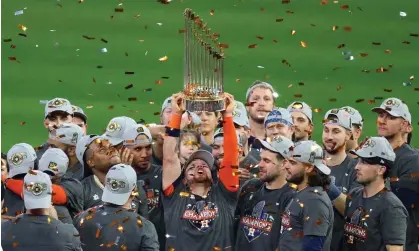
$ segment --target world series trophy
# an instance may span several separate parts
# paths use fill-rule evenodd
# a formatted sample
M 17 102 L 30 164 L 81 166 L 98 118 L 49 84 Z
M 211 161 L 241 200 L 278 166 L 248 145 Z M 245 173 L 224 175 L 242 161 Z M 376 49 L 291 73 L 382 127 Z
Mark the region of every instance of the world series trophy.
M 184 91 L 183 89 L 186 110 L 191 112 L 204 111 L 212 112 L 224 110 L 223 68 L 224 54 L 222 46 L 218 41 L 218 36 L 212 32 L 199 16 L 190 9 L 186 9 L 184 13 L 185 23 L 184 52 Z

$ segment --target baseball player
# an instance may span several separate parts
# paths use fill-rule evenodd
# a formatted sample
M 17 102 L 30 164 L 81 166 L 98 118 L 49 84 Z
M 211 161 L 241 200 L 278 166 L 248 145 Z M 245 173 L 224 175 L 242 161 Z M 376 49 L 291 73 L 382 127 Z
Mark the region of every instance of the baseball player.
M 293 141 L 296 142 L 310 139 L 313 131 L 314 125 L 312 117 L 312 111 L 311 107 L 307 104 L 303 102 L 300 101 L 296 101 L 291 104 L 287 108 L 291 113 L 293 120 L 294 125 L 296 126 L 295 132 L 293 136 Z
M 86 135 L 88 127 L 87 121 L 88 117 L 87 116 L 84 112 L 83 109 L 78 106 L 72 105 L 73 115 L 72 123 L 77 125 L 78 126 L 82 129 L 83 135 Z
M 346 144 L 346 151 L 350 157 L 357 157 L 355 156 L 351 156 L 350 151 L 350 150 L 354 150 L 358 148 L 359 146 L 359 140 L 362 134 L 363 124 L 364 121 L 359 111 L 352 107 L 348 106 L 345 106 L 341 108 L 350 114 L 351 121 L 352 127 L 351 132 L 352 130 L 352 135 L 351 139 L 348 140 Z

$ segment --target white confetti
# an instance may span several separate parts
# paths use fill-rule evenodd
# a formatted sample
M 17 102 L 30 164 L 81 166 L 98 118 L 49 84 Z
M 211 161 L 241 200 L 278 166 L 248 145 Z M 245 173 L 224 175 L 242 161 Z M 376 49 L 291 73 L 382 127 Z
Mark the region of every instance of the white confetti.
M 107 52 L 107 48 L 103 48 L 99 51 L 106 53 Z
M 163 24 L 161 23 L 157 23 L 157 25 L 161 26 Z
M 266 67 L 261 66 L 257 66 L 257 68 L 258 68 L 262 69 Z
M 22 10 L 17 10 L 19 11 L 15 11 L 14 15 L 16 16 L 24 14 L 24 11 Z
M 106 84 L 111 85 L 113 83 L 109 81 L 107 82 L 106 83 Z
M 407 15 L 407 13 L 406 12 L 402 12 L 401 10 L 400 15 L 402 17 L 406 17 Z
M 148 53 L 148 51 L 146 51 L 145 54 L 146 56 Z
M 52 29 L 49 31 L 54 32 L 57 30 Z

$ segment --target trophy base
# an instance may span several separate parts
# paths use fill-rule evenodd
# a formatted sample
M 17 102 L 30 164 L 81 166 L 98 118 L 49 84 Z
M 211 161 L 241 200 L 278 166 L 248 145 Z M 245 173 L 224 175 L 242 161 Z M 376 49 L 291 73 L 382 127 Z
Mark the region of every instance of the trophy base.
M 198 100 L 186 99 L 185 97 L 185 107 L 187 111 L 194 112 L 200 112 L 204 111 L 211 112 L 216 112 L 224 110 L 224 100 Z

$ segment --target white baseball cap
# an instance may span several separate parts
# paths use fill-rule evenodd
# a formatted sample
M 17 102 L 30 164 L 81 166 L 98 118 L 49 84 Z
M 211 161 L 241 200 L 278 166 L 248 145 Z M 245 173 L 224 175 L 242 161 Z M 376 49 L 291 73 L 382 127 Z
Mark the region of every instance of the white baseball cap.
M 149 129 L 145 126 L 141 124 L 138 124 L 134 126 L 129 126 L 124 130 L 123 139 L 123 145 L 129 145 L 144 144 L 148 144 L 152 143 L 152 137 Z M 144 135 L 148 138 L 145 140 L 137 140 L 138 135 Z
M 267 127 L 269 123 L 281 123 L 287 126 L 293 126 L 292 116 L 288 110 L 283 108 L 275 108 L 267 114 L 264 121 L 264 126 Z
M 167 98 L 166 98 L 163 103 L 162 106 L 161 111 L 163 114 L 163 112 L 167 107 L 171 107 L 171 102 L 172 98 L 171 96 Z
M 351 118 L 352 125 L 355 125 L 353 124 L 360 126 L 362 129 L 363 125 L 363 119 L 359 111 L 352 107 L 348 106 L 345 106 L 341 108 L 350 114 Z
M 290 157 L 291 152 L 294 147 L 294 143 L 289 139 L 283 136 L 277 136 L 272 138 L 268 138 L 265 140 L 256 139 L 255 142 L 255 146 L 261 146 L 263 150 L 264 149 L 280 154 L 283 158 L 287 158 Z
M 53 128 L 49 133 L 49 138 L 57 141 L 62 143 L 66 145 L 76 146 L 79 139 L 83 136 L 83 132 L 81 128 L 77 125 L 72 123 L 65 123 Z
M 331 172 L 330 168 L 323 164 L 324 154 L 322 147 L 317 144 L 316 142 L 309 140 L 306 141 L 300 141 L 295 143 L 294 145 L 294 149 L 292 153 L 292 157 L 297 161 L 304 163 L 313 165 L 323 173 L 328 176 Z
M 223 128 L 219 128 L 215 131 L 214 136 L 214 142 L 219 142 L 224 141 L 224 133 Z M 235 130 L 237 137 L 237 142 L 240 147 L 244 147 L 242 146 L 244 145 L 241 139 L 241 134 L 236 131 Z
M 52 203 L 51 198 L 52 200 L 52 185 L 50 177 L 45 173 L 41 171 L 37 170 L 31 170 L 26 174 L 24 178 L 23 193 L 23 197 L 25 208 L 29 210 L 34 209 L 46 209 L 50 207 Z
M 61 149 L 57 148 L 49 148 L 51 149 L 47 149 L 40 159 L 39 161 L 39 165 L 38 166 L 40 171 L 46 172 L 48 174 L 52 174 L 53 176 L 62 177 L 67 171 L 67 170 L 69 163 L 69 159 L 68 157 Z
M 45 107 L 45 114 L 44 118 L 45 118 L 51 113 L 56 111 L 60 111 L 65 112 L 71 115 L 73 114 L 73 109 L 70 103 L 67 99 L 59 98 L 55 98 L 49 101 L 48 101 Z
M 98 135 L 87 135 L 82 137 L 81 137 L 76 146 L 76 156 L 80 164 L 84 165 L 84 155 L 87 149 L 91 143 L 97 139 L 101 139 L 102 137 Z
M 384 111 L 391 115 L 395 117 L 400 117 L 406 120 L 411 124 L 411 116 L 407 105 L 403 103 L 400 99 L 392 97 L 387 99 L 383 101 L 380 107 L 376 107 L 371 110 L 375 112 L 382 111 Z
M 123 138 L 124 130 L 129 127 L 132 126 L 136 126 L 137 122 L 131 118 L 124 116 L 120 116 L 122 117 L 116 117 L 111 120 L 108 125 L 106 129 L 106 132 L 102 136 L 110 141 L 111 145 L 115 146 L 118 145 L 123 142 Z
M 118 164 L 111 167 L 106 176 L 105 181 L 105 187 L 102 196 L 102 201 L 108 203 L 119 205 L 124 205 L 128 200 L 132 192 L 136 186 L 137 180 L 137 175 L 133 168 L 129 165 L 123 164 Z
M 362 159 L 368 159 L 372 160 L 375 159 L 376 164 L 384 164 L 389 161 L 390 163 L 395 161 L 396 155 L 391 145 L 386 138 L 382 137 L 371 137 L 363 143 L 359 149 L 355 151 L 351 150 L 350 152 L 355 155 Z
M 241 126 L 245 127 L 248 129 L 250 129 L 249 119 L 248 118 L 247 111 L 243 103 L 239 101 L 235 101 L 235 103 L 233 113 L 233 122 L 238 125 Z
M 310 121 L 311 125 L 313 123 L 312 116 L 312 110 L 310 106 L 304 102 L 298 101 L 296 101 L 292 103 L 287 108 L 289 112 L 300 112 L 304 114 Z
M 15 145 L 8 151 L 7 156 L 7 161 L 10 167 L 9 176 L 12 178 L 17 175 L 26 173 L 30 170 L 34 169 L 35 165 L 35 162 L 37 158 L 36 152 L 32 146 L 26 143 L 20 143 Z
M 346 111 L 342 109 L 332 109 L 328 111 L 327 111 L 324 117 L 324 124 L 332 124 L 340 126 L 348 130 L 352 130 L 352 119 L 351 121 L 352 116 Z
M 188 166 L 192 161 L 196 159 L 200 159 L 207 163 L 208 167 L 212 170 L 213 170 L 214 163 L 214 159 L 213 155 L 209 152 L 205 150 L 198 150 L 194 152 L 185 163 L 184 166 L 184 168 L 188 167 Z
M 86 123 L 88 118 L 87 116 L 83 110 L 83 109 L 78 106 L 72 105 L 73 115 L 74 116 L 76 116 L 82 118 L 85 123 Z
M 278 94 L 274 89 L 272 85 L 266 82 L 261 81 L 259 80 L 255 80 L 257 81 L 253 82 L 251 86 L 247 89 L 246 95 L 246 99 L 247 101 L 252 91 L 256 88 L 260 87 L 267 88 L 271 90 L 273 94 L 273 98 L 275 99 L 278 98 L 279 95 Z

